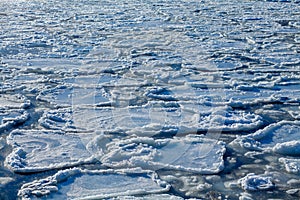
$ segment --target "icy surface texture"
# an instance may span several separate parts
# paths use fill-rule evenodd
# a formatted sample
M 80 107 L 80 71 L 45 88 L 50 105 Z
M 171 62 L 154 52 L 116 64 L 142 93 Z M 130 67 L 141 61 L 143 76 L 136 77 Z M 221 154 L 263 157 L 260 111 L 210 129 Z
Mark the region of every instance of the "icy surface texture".
M 170 185 L 158 179 L 157 175 L 155 173 L 148 171 L 141 171 L 137 170 L 133 171 L 127 170 L 120 171 L 108 170 L 82 170 L 75 168 L 72 169 L 61 171 L 47 178 L 28 183 L 23 185 L 18 194 L 18 195 L 24 199 L 35 199 L 39 197 L 47 195 L 47 199 L 103 199 L 121 196 L 140 195 L 155 194 L 169 191 Z
M 87 163 L 91 163 L 96 162 L 92 155 L 90 154 L 82 143 L 80 139 L 77 135 L 69 134 L 65 134 L 62 132 L 57 131 L 41 130 L 15 130 L 9 135 L 7 140 L 8 144 L 12 145 L 13 149 L 12 153 L 8 155 L 5 162 L 7 166 L 16 172 L 21 172 L 26 173 L 44 171 L 51 169 L 55 169 L 60 168 L 74 166 Z

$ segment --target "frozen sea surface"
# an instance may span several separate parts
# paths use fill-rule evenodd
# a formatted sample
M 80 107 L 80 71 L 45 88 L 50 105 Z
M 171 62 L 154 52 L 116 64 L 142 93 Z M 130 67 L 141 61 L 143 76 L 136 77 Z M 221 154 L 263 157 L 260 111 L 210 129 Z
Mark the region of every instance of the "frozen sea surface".
M 300 193 L 300 23 L 300 0 L 266 0 L 238 1 L 213 0 L 209 1 L 179 0 L 170 1 L 152 0 L 140 1 L 60 0 L 1 0 L 0 6 L 0 199 L 184 199 L 300 199 Z

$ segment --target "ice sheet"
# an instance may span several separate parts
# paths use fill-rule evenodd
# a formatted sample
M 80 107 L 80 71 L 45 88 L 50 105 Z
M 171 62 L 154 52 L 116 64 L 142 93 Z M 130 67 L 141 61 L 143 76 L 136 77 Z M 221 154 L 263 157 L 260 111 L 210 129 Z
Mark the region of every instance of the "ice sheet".
M 17 194 L 24 199 L 41 199 L 38 197 L 44 196 L 48 199 L 105 199 L 117 197 L 122 199 L 122 196 L 132 196 L 137 195 L 142 196 L 144 195 L 161 193 L 169 191 L 170 185 L 158 179 L 157 175 L 154 172 L 137 170 L 133 171 L 127 170 L 122 170 L 118 171 L 112 170 L 97 170 L 93 171 L 89 170 L 81 170 L 77 168 L 60 171 L 54 175 L 47 178 L 24 184 Z
M 15 172 L 29 173 L 42 171 L 79 165 L 83 164 L 96 162 L 96 160 L 86 149 L 84 145 L 83 145 L 79 136 L 72 134 L 66 134 L 60 131 L 40 130 L 13 130 L 7 138 L 7 143 L 12 145 L 13 149 L 11 153 L 7 156 L 5 162 L 6 166 L 13 170 Z

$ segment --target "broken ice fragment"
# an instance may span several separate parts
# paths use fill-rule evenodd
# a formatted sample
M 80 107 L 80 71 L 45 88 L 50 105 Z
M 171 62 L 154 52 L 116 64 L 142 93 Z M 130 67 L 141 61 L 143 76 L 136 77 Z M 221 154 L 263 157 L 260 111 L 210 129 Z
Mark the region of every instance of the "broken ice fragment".
M 64 107 L 68 107 L 72 105 L 72 94 L 73 88 L 69 86 L 65 85 L 60 85 L 58 86 L 50 89 L 46 89 L 41 92 L 40 93 L 36 98 L 37 100 L 42 101 L 49 103 L 54 106 L 59 108 Z
M 274 184 L 272 181 L 272 177 L 262 176 L 256 175 L 253 173 L 251 173 L 242 178 L 238 181 L 243 189 L 246 190 L 254 191 L 259 190 L 268 190 L 274 188 Z
M 300 133 L 300 123 L 297 121 L 282 121 L 277 123 L 269 125 L 263 129 L 256 131 L 255 133 L 244 136 L 240 136 L 229 145 L 235 146 L 237 148 L 242 147 L 251 151 L 255 150 L 269 152 L 274 152 L 279 154 L 292 156 L 296 156 L 300 155 L 300 139 L 299 141 Z
M 62 109 L 61 109 L 45 111 L 43 115 L 39 120 L 40 125 L 47 129 L 57 130 L 70 131 L 76 131 L 75 127 L 73 126 L 72 115 L 72 110 L 70 109 L 64 108 Z
M 218 173 L 223 170 L 224 166 L 223 156 L 226 150 L 225 144 L 216 140 L 206 138 L 203 136 L 187 136 L 182 138 L 162 139 L 156 139 L 145 137 L 137 137 L 120 140 L 114 140 L 106 145 L 106 149 L 101 150 L 106 153 L 100 158 L 102 164 L 113 168 L 136 167 L 140 167 L 144 169 L 150 169 L 154 170 L 162 168 L 196 172 L 203 174 L 213 174 Z
M 285 165 L 285 168 L 287 172 L 292 173 L 299 174 L 300 172 L 300 159 L 294 158 L 296 159 L 288 158 L 279 158 L 279 161 Z
M 34 172 L 45 171 L 47 170 L 73 166 L 83 164 L 96 162 L 92 155 L 87 151 L 84 145 L 83 145 L 79 136 L 72 134 L 65 134 L 59 131 L 39 130 L 14 130 L 7 138 L 7 143 L 12 145 L 13 149 L 11 153 L 6 157 L 5 164 L 15 172 L 27 173 Z
M 54 175 L 44 179 L 34 181 L 23 185 L 17 195 L 23 198 L 37 199 L 39 197 L 47 195 L 47 199 L 102 199 L 113 198 L 123 196 L 130 196 L 139 195 L 137 196 L 152 194 L 157 194 L 169 191 L 170 185 L 158 179 L 158 177 L 154 172 L 137 170 L 138 171 L 130 170 L 82 170 L 77 168 L 60 171 Z
M 11 109 L 23 109 L 28 108 L 31 104 L 30 100 L 27 99 L 24 95 L 18 94 L 11 95 L 5 94 L 0 94 L 0 108 Z
M 17 109 L 10 109 L 8 110 L 4 109 L 0 109 L 0 133 L 6 130 L 10 129 L 19 124 L 21 124 L 25 122 L 25 121 L 29 119 L 29 114 L 25 111 L 21 109 L 15 110 Z

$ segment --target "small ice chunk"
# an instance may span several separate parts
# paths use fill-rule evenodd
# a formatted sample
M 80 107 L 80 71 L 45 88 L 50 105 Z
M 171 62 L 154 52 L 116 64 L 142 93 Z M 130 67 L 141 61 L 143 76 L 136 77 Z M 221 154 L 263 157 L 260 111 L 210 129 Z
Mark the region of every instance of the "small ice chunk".
M 0 150 L 1 150 L 6 146 L 6 142 L 4 138 L 2 136 L 0 139 Z
M 28 108 L 31 104 L 30 100 L 27 99 L 24 95 L 18 94 L 11 95 L 9 94 L 0 94 L 0 108 L 11 109 L 23 109 Z
M 70 107 L 72 104 L 72 97 L 73 87 L 65 85 L 60 85 L 58 86 L 50 89 L 46 89 L 39 93 L 39 94 L 36 98 L 37 100 L 46 102 L 56 107 Z
M 39 120 L 40 125 L 45 128 L 48 129 L 57 130 L 72 131 L 76 131 L 76 130 L 73 124 L 72 117 L 72 110 L 67 108 L 63 108 L 61 109 L 45 111 L 43 115 Z
M 119 196 L 114 198 L 114 200 L 159 200 L 157 199 L 162 200 L 183 200 L 183 198 L 176 196 L 168 194 L 149 194 L 151 195 L 138 196 L 134 197 L 136 196 Z
M 175 137 L 171 139 L 156 139 L 145 137 L 137 137 L 121 140 L 114 140 L 106 145 L 106 149 L 103 149 L 104 154 L 100 159 L 103 165 L 114 168 L 135 167 L 140 167 L 144 169 L 150 169 L 155 170 L 160 168 L 181 170 L 186 171 L 191 171 L 203 174 L 213 174 L 218 173 L 223 170 L 224 166 L 223 156 L 226 150 L 225 144 L 216 140 L 206 138 L 202 136 L 189 135 L 182 138 Z
M 227 132 L 234 131 L 248 131 L 257 129 L 261 126 L 263 125 L 263 119 L 258 115 L 251 113 L 247 113 L 243 111 L 231 111 L 231 110 L 227 108 L 222 110 L 218 109 L 212 112 L 211 114 L 207 115 L 200 115 L 199 124 L 199 129 L 203 128 L 207 130 L 219 130 Z
M 10 129 L 19 124 L 21 124 L 25 122 L 25 121 L 29 119 L 29 114 L 25 111 L 21 109 L 10 109 L 8 110 L 4 109 L 0 109 L 0 133 L 6 130 Z
M 299 156 L 300 154 L 300 140 L 296 141 L 290 141 L 276 144 L 273 148 L 273 151 L 280 154 L 284 155 Z
M 39 180 L 34 181 L 23 185 L 19 191 L 17 196 L 24 198 L 37 199 L 35 198 L 47 195 L 47 199 L 98 199 L 117 198 L 123 196 L 133 196 L 138 195 L 138 196 L 162 193 L 169 191 L 170 185 L 163 181 L 159 180 L 157 175 L 154 172 L 137 170 L 137 172 L 130 170 L 122 170 L 118 171 L 114 170 L 83 170 L 77 168 L 69 169 L 57 172 L 55 175 Z
M 230 145 L 238 148 L 238 146 L 242 147 L 249 150 L 254 150 L 270 152 L 274 152 L 279 154 L 292 156 L 296 156 L 300 155 L 300 139 L 299 141 L 300 133 L 300 123 L 297 121 L 282 121 L 277 123 L 269 125 L 263 129 L 259 130 L 252 134 L 245 136 L 241 136 L 234 140 Z
M 292 173 L 299 174 L 300 172 L 300 159 L 285 158 L 281 157 L 283 158 L 279 158 L 279 161 L 285 165 L 285 168 L 287 172 Z
M 255 191 L 260 190 L 267 190 L 271 189 L 275 187 L 274 183 L 272 181 L 272 177 L 256 175 L 253 173 L 251 173 L 242 178 L 238 181 L 242 188 L 245 190 Z
M 0 187 L 9 183 L 10 181 L 11 183 L 14 179 L 10 177 L 0 177 Z
M 14 130 L 7 138 L 7 143 L 12 145 L 13 149 L 11 153 L 6 157 L 5 164 L 15 172 L 20 172 L 25 173 L 36 172 L 66 167 L 74 166 L 82 164 L 97 162 L 89 152 L 88 152 L 84 145 L 82 144 L 81 139 L 78 135 L 70 134 L 65 134 L 59 131 L 39 130 Z

